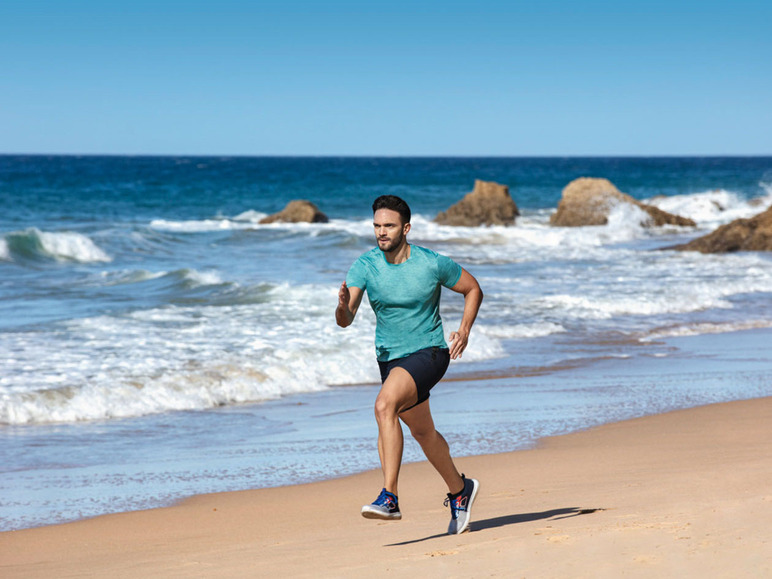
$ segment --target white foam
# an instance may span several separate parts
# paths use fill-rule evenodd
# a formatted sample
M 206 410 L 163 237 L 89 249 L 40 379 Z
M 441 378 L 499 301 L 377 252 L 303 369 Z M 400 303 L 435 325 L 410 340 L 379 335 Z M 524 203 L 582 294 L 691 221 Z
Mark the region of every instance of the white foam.
M 259 223 L 259 221 L 268 216 L 268 214 L 253 210 L 246 210 L 232 219 L 235 221 L 241 221 L 253 223 Z
M 82 263 L 109 262 L 113 260 L 87 236 L 76 232 L 45 232 L 31 227 L 22 234 L 28 236 L 31 241 L 39 244 L 39 250 L 42 255 L 61 261 L 72 261 Z
M 157 230 L 164 231 L 187 233 L 196 233 L 248 228 L 250 225 L 247 223 L 237 223 L 228 219 L 188 220 L 190 221 L 173 221 L 162 219 L 151 220 L 150 227 Z
M 12 261 L 12 259 L 9 248 L 7 242 L 4 238 L 0 238 L 0 260 L 7 261 Z
M 623 203 L 621 202 L 614 205 L 609 212 L 607 223 L 608 228 L 614 230 L 623 230 L 628 233 L 632 231 L 639 232 L 641 228 L 646 227 L 651 225 L 652 220 L 651 216 L 639 207 L 630 203 Z
M 717 189 L 710 191 L 666 197 L 658 197 L 645 201 L 665 211 L 693 219 L 700 227 L 713 228 L 736 219 L 751 217 L 761 212 L 772 203 L 772 191 L 766 197 L 750 202 L 738 194 L 722 189 Z
M 184 271 L 184 278 L 188 281 L 197 286 L 218 285 L 224 283 L 221 277 L 217 272 L 211 271 L 200 271 L 189 269 Z
M 164 270 L 155 272 L 144 270 L 126 270 L 107 272 L 109 271 L 101 272 L 98 276 L 98 280 L 100 284 L 110 286 L 139 283 L 165 278 L 169 278 L 174 281 L 181 281 L 187 285 L 193 287 L 216 285 L 226 283 L 218 272 L 211 270 L 200 271 L 193 269 L 181 269 L 169 272 Z
M 558 228 L 549 226 L 549 213 L 543 212 L 519 218 L 515 226 L 464 227 L 440 225 L 428 217 L 416 214 L 412 217 L 411 243 L 432 247 L 440 243 L 459 248 L 461 257 L 472 250 L 490 260 L 498 260 L 502 255 L 511 256 L 513 250 L 524 252 L 524 259 L 531 259 L 534 251 L 539 252 L 554 250 L 562 252 L 580 252 L 586 249 L 633 240 L 648 235 L 641 225 L 649 216 L 636 207 L 621 206 L 613 210 L 608 225 L 596 227 Z M 284 223 L 258 224 L 259 218 L 265 214 L 253 211 L 247 211 L 235 217 L 214 220 L 188 221 L 153 220 L 150 225 L 153 229 L 167 231 L 190 233 L 230 230 L 254 229 L 290 231 L 316 236 L 323 232 L 341 232 L 369 241 L 373 236 L 372 219 L 356 220 L 331 219 L 328 223 Z
M 738 296 L 771 293 L 772 289 L 772 270 L 768 256 L 761 254 L 704 255 L 697 253 L 669 252 L 642 252 L 623 248 L 587 250 L 585 257 L 569 255 L 563 256 L 561 261 L 529 264 L 524 260 L 511 266 L 497 265 L 494 270 L 502 273 L 509 269 L 513 276 L 493 275 L 477 276 L 486 294 L 483 306 L 496 321 L 488 326 L 498 326 L 504 321 L 509 328 L 525 324 L 553 323 L 565 328 L 601 322 L 623 316 L 637 316 L 644 325 L 650 317 L 678 314 L 689 314 L 712 310 L 734 309 Z
M 632 295 L 627 297 L 594 295 L 590 296 L 566 295 L 553 295 L 535 300 L 537 304 L 546 311 L 556 311 L 568 318 L 590 320 L 603 320 L 625 315 L 644 316 L 651 316 L 666 314 L 695 312 L 709 308 L 731 308 L 731 304 L 708 290 L 702 292 L 698 290 L 679 296 L 676 300 L 672 294 L 663 294 L 659 296 L 645 295 Z
M 0 351 L 4 352 L 0 422 L 14 423 L 89 420 L 251 402 L 342 385 L 379 382 L 373 352 L 374 316 L 365 303 L 352 328 L 336 328 L 332 318 L 338 285 L 329 281 L 349 264 L 334 262 L 315 283 L 277 284 L 262 276 L 259 265 L 245 274 L 237 268 L 208 269 L 212 266 L 194 262 L 200 269 L 176 269 L 169 271 L 121 270 L 90 277 L 88 283 L 127 284 L 168 277 L 171 282 L 189 287 L 218 285 L 238 278 L 237 298 L 229 306 L 206 305 L 206 295 L 189 307 L 169 306 L 70 321 L 41 332 L 0 332 Z M 609 327 L 606 321 L 625 316 L 626 329 L 673 323 L 673 316 L 713 310 L 730 317 L 740 295 L 772 292 L 772 273 L 768 256 L 755 254 L 713 256 L 675 252 L 652 252 L 619 243 L 660 234 L 641 226 L 646 217 L 636 208 L 616 207 L 606 227 L 550 228 L 548 211 L 524 215 L 514 227 L 447 227 L 416 215 L 410 241 L 450 255 L 478 276 L 487 295 L 461 363 L 506 356 L 505 341 L 533 339 L 567 331 Z M 355 238 L 345 249 L 373 247 L 371 220 L 334 220 L 327 224 L 288 224 L 254 225 L 254 213 L 229 220 L 162 222 L 183 231 L 249 228 L 291 232 L 301 248 L 311 237 L 332 231 L 332 240 Z M 442 310 L 446 334 L 456 329 L 462 314 L 463 298 L 447 291 Z M 69 252 L 88 260 L 90 254 L 78 249 Z M 310 250 L 308 260 L 322 259 Z M 698 314 L 686 319 L 700 322 Z
M 260 220 L 265 214 L 250 210 L 242 213 L 233 218 L 225 217 L 214 219 L 178 221 L 171 220 L 157 219 L 150 221 L 150 227 L 156 230 L 183 233 L 199 233 L 236 230 L 246 230 L 265 229 L 296 230 L 305 232 L 309 230 L 313 231 L 330 228 L 328 223 L 307 223 L 303 222 L 297 223 L 279 222 L 260 224 Z M 342 220 L 337 220 L 338 225 L 346 223 Z
M 603 248 L 667 233 L 673 227 L 651 228 L 651 218 L 645 211 L 631 204 L 619 203 L 610 210 L 607 224 L 603 226 L 567 227 L 552 227 L 549 223 L 550 211 L 536 211 L 519 217 L 514 226 L 460 227 L 439 225 L 425 215 L 415 215 L 412 220 L 411 238 L 413 242 L 430 246 L 440 243 L 450 247 L 459 258 L 480 259 L 488 262 L 505 261 L 530 261 L 560 258 L 580 259 L 595 258 L 603 254 Z M 737 218 L 753 216 L 772 203 L 772 195 L 752 203 L 728 191 L 718 190 L 708 192 L 646 200 L 650 204 L 672 213 L 692 218 L 703 228 L 713 228 Z M 355 231 L 360 235 L 371 235 L 368 222 L 359 222 Z
M 772 328 L 772 320 L 750 320 L 741 322 L 707 323 L 698 323 L 681 326 L 657 329 L 649 332 L 639 339 L 643 342 L 647 342 L 659 339 L 671 337 L 687 337 L 708 334 L 728 333 L 747 330 Z
M 498 325 L 487 325 L 474 328 L 489 337 L 505 339 L 526 339 L 544 337 L 554 334 L 567 331 L 562 325 L 550 322 L 537 322 L 526 324 Z
M 607 225 L 590 227 L 550 227 L 548 215 L 537 215 L 519 219 L 515 226 L 467 227 L 458 227 L 439 225 L 419 216 L 415 218 L 411 234 L 412 242 L 436 248 L 462 262 L 507 263 L 541 261 L 556 259 L 584 259 L 608 253 L 605 247 L 645 237 L 651 234 L 641 226 L 641 211 L 637 208 L 620 207 L 612 211 L 612 217 Z
M 145 270 L 124 270 L 116 272 L 101 272 L 99 278 L 107 285 L 116 285 L 138 283 L 160 278 L 168 274 L 166 271 L 152 272 Z
M 340 385 L 380 382 L 373 346 L 375 319 L 368 305 L 361 308 L 355 324 L 345 329 L 335 326 L 332 315 L 337 299 L 337 287 L 281 284 L 266 288 L 259 303 L 221 307 L 164 307 L 137 311 L 121 316 L 102 316 L 70 321 L 51 334 L 0 333 L 0 348 L 12 353 L 6 361 L 0 417 L 0 423 L 13 424 L 96 420 L 180 410 L 204 409 L 226 404 L 257 402 L 295 393 L 321 390 Z M 503 354 L 498 339 L 476 331 L 462 361 L 475 361 Z M 448 321 L 445 328 L 450 331 L 458 321 Z

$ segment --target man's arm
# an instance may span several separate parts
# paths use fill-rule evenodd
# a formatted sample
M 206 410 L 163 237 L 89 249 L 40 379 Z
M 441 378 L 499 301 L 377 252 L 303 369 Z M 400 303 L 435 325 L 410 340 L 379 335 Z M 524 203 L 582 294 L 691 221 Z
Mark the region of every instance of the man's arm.
M 357 287 L 348 288 L 344 280 L 341 286 L 338 294 L 339 300 L 335 313 L 336 321 L 340 327 L 348 327 L 353 321 L 360 304 L 363 296 L 363 292 L 361 288 Z
M 453 360 L 460 357 L 466 348 L 471 328 L 476 318 L 483 299 L 483 293 L 476 279 L 462 267 L 462 274 L 459 280 L 451 289 L 464 295 L 464 309 L 462 319 L 458 331 L 450 333 L 450 355 Z

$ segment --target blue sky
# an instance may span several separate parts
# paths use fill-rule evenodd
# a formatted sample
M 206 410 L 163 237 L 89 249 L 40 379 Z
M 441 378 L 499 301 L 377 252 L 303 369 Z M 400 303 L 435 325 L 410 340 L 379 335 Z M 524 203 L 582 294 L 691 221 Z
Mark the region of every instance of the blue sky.
M 549 1 L 298 1 L 186 1 L 4 0 L 0 5 L 0 153 L 287 155 L 468 155 L 472 156 L 595 155 L 772 155 L 772 2 L 726 1 L 615 2 Z

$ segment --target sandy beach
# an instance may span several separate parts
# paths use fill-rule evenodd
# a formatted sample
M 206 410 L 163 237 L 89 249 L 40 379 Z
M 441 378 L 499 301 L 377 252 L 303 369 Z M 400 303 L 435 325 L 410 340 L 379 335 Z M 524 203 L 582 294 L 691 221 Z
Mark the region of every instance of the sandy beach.
M 458 459 L 463 472 L 482 481 L 470 531 L 457 537 L 445 535 L 448 517 L 441 480 L 426 462 L 404 465 L 401 483 L 402 522 L 376 522 L 361 518 L 359 509 L 381 485 L 379 471 L 314 484 L 199 496 L 172 507 L 100 517 L 69 524 L 0 533 L 0 574 L 4 577 L 360 577 L 364 576 L 527 577 L 760 577 L 772 575 L 772 532 L 768 524 L 772 507 L 772 442 L 771 437 L 772 397 L 700 407 L 611 424 L 564 436 L 545 439 L 533 450 Z

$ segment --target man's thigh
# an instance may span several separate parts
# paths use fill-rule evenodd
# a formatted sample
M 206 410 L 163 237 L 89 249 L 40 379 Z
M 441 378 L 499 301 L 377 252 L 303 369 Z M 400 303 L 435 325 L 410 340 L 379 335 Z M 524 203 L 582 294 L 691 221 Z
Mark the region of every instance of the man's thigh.
M 389 373 L 386 379 L 383 383 L 379 395 L 382 403 L 386 403 L 395 408 L 398 412 L 415 404 L 417 400 L 417 390 L 415 382 L 413 378 L 408 371 L 400 367 L 395 367 Z

